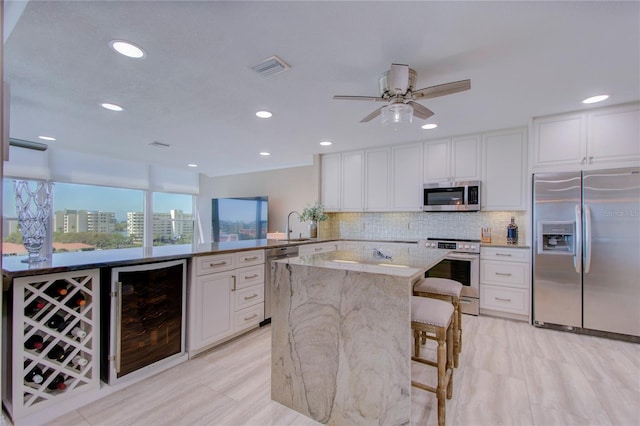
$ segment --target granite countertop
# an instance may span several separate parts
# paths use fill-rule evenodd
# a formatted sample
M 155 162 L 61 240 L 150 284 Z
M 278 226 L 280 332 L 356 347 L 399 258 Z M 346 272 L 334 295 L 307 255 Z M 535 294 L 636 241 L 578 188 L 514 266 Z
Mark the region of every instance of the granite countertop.
M 516 244 L 507 243 L 506 238 L 492 238 L 490 243 L 481 242 L 481 247 L 486 247 L 507 248 L 526 249 L 530 249 L 530 246 L 526 244 L 526 242 L 521 240 Z
M 392 253 L 382 253 L 391 257 L 375 256 L 372 250 L 343 250 L 279 260 L 278 262 L 300 265 L 342 270 L 348 270 L 405 277 L 418 277 L 444 257 L 449 252 L 438 249 L 422 248 L 417 247 L 402 247 L 394 249 Z
M 18 277 L 76 270 L 150 263 L 169 260 L 184 259 L 201 255 L 227 253 L 313 243 L 335 241 L 331 239 L 310 239 L 302 241 L 272 240 L 264 239 L 260 240 L 250 240 L 201 244 L 172 245 L 152 247 L 148 249 L 134 248 L 107 250 L 95 250 L 83 252 L 77 252 L 55 253 L 46 261 L 35 264 L 22 263 L 26 256 L 8 256 L 2 258 L 2 272 L 5 280 Z

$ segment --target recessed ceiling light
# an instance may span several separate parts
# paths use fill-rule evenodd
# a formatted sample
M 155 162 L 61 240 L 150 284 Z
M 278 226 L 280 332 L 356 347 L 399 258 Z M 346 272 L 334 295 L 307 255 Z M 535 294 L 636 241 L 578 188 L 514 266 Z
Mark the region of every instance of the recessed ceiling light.
M 124 109 L 124 108 L 116 104 L 106 103 L 101 103 L 100 105 L 104 108 L 113 111 L 123 111 Z
M 587 98 L 582 101 L 582 103 L 587 104 L 595 103 L 603 101 L 609 98 L 609 95 L 597 95 L 599 96 L 595 96 Z
M 258 111 L 257 113 L 256 111 L 256 116 L 260 118 L 270 118 L 272 117 L 272 113 L 268 111 Z
M 269 156 L 272 155 L 268 152 L 260 152 L 259 154 L 262 156 Z
M 195 168 L 199 166 L 196 164 L 189 164 L 186 166 L 193 168 Z
M 43 140 L 50 141 L 55 141 L 56 139 L 57 138 L 46 136 L 38 136 L 38 138 Z
M 431 124 L 426 124 L 420 127 L 423 129 L 428 130 L 434 129 L 438 127 L 438 125 L 434 123 L 429 123 Z
M 328 141 L 324 141 L 320 142 L 320 145 L 324 146 L 328 146 L 332 145 L 332 142 Z
M 145 55 L 144 51 L 140 48 L 128 42 L 120 40 L 114 40 L 110 42 L 110 46 L 117 52 L 125 56 L 136 59 L 143 58 Z

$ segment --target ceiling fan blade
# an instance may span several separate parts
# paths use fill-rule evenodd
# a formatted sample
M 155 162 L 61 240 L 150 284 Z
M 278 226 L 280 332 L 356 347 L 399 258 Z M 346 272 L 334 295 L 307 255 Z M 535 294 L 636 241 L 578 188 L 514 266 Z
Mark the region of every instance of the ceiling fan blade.
M 469 79 L 463 80 L 429 87 L 418 90 L 412 93 L 414 99 L 426 99 L 438 97 L 452 94 L 471 89 L 470 88 L 470 81 Z
M 389 73 L 388 79 L 388 83 L 389 89 L 392 94 L 405 94 L 408 88 L 409 84 L 409 66 L 401 64 L 392 64 Z
M 333 99 L 340 100 L 348 100 L 365 101 L 369 101 L 386 102 L 387 100 L 381 97 L 358 96 L 333 96 Z
M 410 101 L 407 103 L 413 107 L 413 115 L 421 119 L 426 119 L 434 115 L 434 112 L 429 109 L 418 103 L 413 101 Z
M 377 109 L 365 117 L 359 122 L 363 123 L 368 122 L 380 115 L 382 110 L 386 105 Z

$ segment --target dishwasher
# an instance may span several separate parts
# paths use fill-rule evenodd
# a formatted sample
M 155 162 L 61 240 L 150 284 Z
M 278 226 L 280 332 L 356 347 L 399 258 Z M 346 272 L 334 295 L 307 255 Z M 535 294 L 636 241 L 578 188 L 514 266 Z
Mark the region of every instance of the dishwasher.
M 264 297 L 265 303 L 264 313 L 265 313 L 264 319 L 260 324 L 261 326 L 271 323 L 272 278 L 274 270 L 273 261 L 283 259 L 290 258 L 298 256 L 298 246 L 286 246 L 266 250 L 265 255 L 265 283 L 264 287 L 265 291 Z

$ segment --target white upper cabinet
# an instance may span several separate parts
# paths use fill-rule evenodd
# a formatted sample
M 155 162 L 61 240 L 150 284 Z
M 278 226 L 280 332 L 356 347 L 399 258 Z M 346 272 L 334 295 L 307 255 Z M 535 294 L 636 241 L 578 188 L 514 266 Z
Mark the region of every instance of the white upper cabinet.
M 343 153 L 341 157 L 342 182 L 341 201 L 341 211 L 359 211 L 363 210 L 364 204 L 363 205 L 364 194 L 363 190 L 364 186 L 364 155 L 363 151 Z
M 557 170 L 576 170 L 635 165 L 640 161 L 640 104 L 630 104 L 580 112 L 537 118 L 533 120 L 532 171 Z
M 482 144 L 482 185 L 481 208 L 484 211 L 499 210 L 527 210 L 527 128 L 521 128 L 515 129 L 483 134 Z
M 391 152 L 390 148 L 382 148 L 378 149 L 373 149 L 365 151 L 365 206 L 364 210 L 369 211 L 384 211 L 389 210 L 390 202 L 390 162 Z
M 321 189 L 322 203 L 327 211 L 339 211 L 341 207 L 341 154 L 327 154 L 322 156 L 321 163 Z
M 430 183 L 448 181 L 459 181 L 480 180 L 481 145 L 481 139 L 479 135 L 464 136 L 424 142 L 424 172 L 423 179 L 424 183 Z
M 422 211 L 422 201 L 423 153 L 423 143 L 418 144 L 402 145 L 392 147 L 392 179 L 391 196 L 392 202 L 391 209 L 398 211 Z

